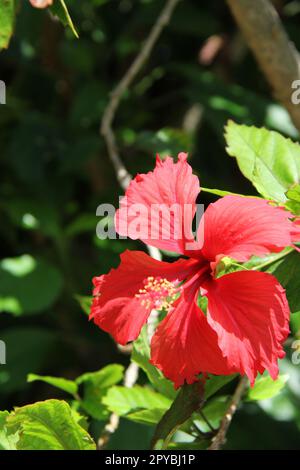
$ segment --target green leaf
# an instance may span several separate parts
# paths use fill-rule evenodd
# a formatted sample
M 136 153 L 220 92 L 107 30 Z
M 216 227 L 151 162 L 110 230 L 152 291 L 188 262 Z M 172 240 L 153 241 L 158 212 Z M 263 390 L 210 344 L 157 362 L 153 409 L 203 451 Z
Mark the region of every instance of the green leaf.
M 290 322 L 291 331 L 293 335 L 298 336 L 300 332 L 300 310 L 299 312 L 295 312 L 291 315 Z
M 256 401 L 259 400 L 263 400 L 271 398 L 277 395 L 283 388 L 289 377 L 286 373 L 285 375 L 280 375 L 277 380 L 274 381 L 271 377 L 263 377 L 256 380 L 254 387 L 249 389 L 247 396 L 247 400 L 252 400 Z
M 217 397 L 211 400 L 210 401 L 203 409 L 203 413 L 204 413 L 207 419 L 213 426 L 218 427 L 222 418 L 223 418 L 224 414 L 228 407 L 230 401 L 230 397 L 226 396 L 220 396 L 222 397 Z
M 4 429 L 3 428 L 6 422 L 7 416 L 9 416 L 9 412 L 7 411 L 0 411 L 0 429 Z
M 298 184 L 294 184 L 296 185 L 292 185 L 286 193 L 286 197 L 291 200 L 293 201 L 300 202 L 300 185 Z
M 50 8 L 51 13 L 59 19 L 65 27 L 68 26 L 71 30 L 76 38 L 80 38 L 76 30 L 70 15 L 67 7 L 64 0 L 55 0 L 53 5 Z
M 102 401 L 109 409 L 111 411 L 121 416 L 125 416 L 130 413 L 140 410 L 152 410 L 156 408 L 161 409 L 165 411 L 171 405 L 171 400 L 164 396 L 146 387 L 135 385 L 134 387 L 130 388 L 119 386 L 112 387 Z
M 200 428 L 202 432 L 207 432 L 211 431 L 210 427 L 208 426 L 207 421 L 216 429 L 218 428 L 223 417 L 225 413 L 228 408 L 230 400 L 228 396 L 219 396 L 210 400 L 208 404 L 203 407 L 202 411 L 204 415 L 197 415 L 197 419 L 195 421 L 196 425 Z M 206 420 L 202 417 L 205 416 Z
M 15 450 L 17 449 L 16 444 L 19 438 L 19 436 L 18 432 L 11 434 L 8 433 L 6 426 L 6 422 L 8 415 L 9 417 L 9 412 L 7 411 L 0 411 L 0 450 Z
M 296 185 L 292 185 L 286 193 L 286 197 L 289 199 L 286 204 L 287 209 L 289 209 L 293 214 L 300 215 L 300 185 L 298 184 L 294 184 Z
M 190 385 L 185 384 L 180 390 L 175 400 L 163 416 L 161 420 L 158 424 L 152 441 L 152 447 L 158 449 L 167 448 L 171 438 L 177 429 L 186 421 L 190 418 L 192 414 L 200 408 L 204 401 L 203 397 L 204 393 L 203 385 L 200 381 Z
M 208 377 L 205 384 L 205 398 L 206 400 L 216 393 L 219 390 L 224 386 L 229 383 L 237 377 L 237 373 L 232 375 L 226 376 L 208 376 Z
M 77 384 L 73 381 L 58 377 L 47 376 L 43 376 L 34 374 L 29 374 L 27 377 L 27 382 L 41 381 L 51 385 L 64 391 L 74 396 L 77 392 L 78 388 Z
M 16 409 L 7 417 L 7 429 L 11 432 L 20 432 L 20 438 L 17 444 L 17 450 L 96 450 L 95 444 L 91 437 L 84 428 L 80 426 L 69 405 L 63 401 L 53 399 L 39 402 Z
M 117 364 L 111 364 L 96 372 L 86 373 L 76 379 L 76 384 L 79 385 L 83 384 L 84 388 L 83 397 L 80 404 L 87 413 L 94 418 L 100 420 L 105 420 L 109 417 L 109 412 L 103 401 L 103 398 L 111 387 L 122 380 L 123 376 L 124 367 Z
M 113 385 L 122 380 L 123 376 L 124 366 L 117 364 L 112 364 L 103 368 L 98 371 L 86 373 L 80 376 L 76 379 L 76 383 L 79 384 L 91 382 L 100 387 L 101 388 L 108 388 Z
M 272 419 L 280 421 L 292 421 L 296 422 L 299 418 L 299 408 L 294 396 L 285 387 L 281 393 L 268 400 L 257 401 L 257 405 L 264 410 L 265 414 L 266 413 L 273 418 Z
M 275 263 L 268 268 L 268 272 L 273 274 L 278 280 L 286 290 L 287 297 L 291 311 L 292 312 L 296 312 L 300 310 L 300 298 L 299 294 L 300 290 L 300 252 L 294 251 L 288 255 L 284 258 Z
M 77 423 L 84 429 L 87 431 L 89 427 L 88 419 L 86 415 L 81 415 L 76 409 L 72 407 L 71 412 L 72 410 L 72 414 L 76 422 Z M 73 402 L 72 405 L 76 407 L 77 405 L 78 407 L 78 402 Z
M 0 5 L 0 49 L 7 48 L 14 29 L 15 17 L 16 10 L 15 5 L 15 0 L 1 0 Z
M 276 132 L 268 130 L 264 128 L 259 128 L 242 125 L 229 121 L 226 127 L 225 137 L 227 144 L 227 151 L 229 155 L 236 158 L 239 167 L 244 176 L 250 180 L 260 194 L 264 197 L 279 202 L 285 202 L 287 198 L 285 194 L 291 187 L 299 182 L 300 166 L 300 146 Z
M 150 425 L 157 424 L 161 419 L 165 412 L 165 408 L 155 408 L 151 409 L 145 409 L 130 413 L 126 415 L 126 419 L 128 419 L 138 423 Z
M 0 311 L 4 311 L 15 315 L 30 314 L 35 314 L 43 311 L 50 307 L 56 300 L 60 294 L 63 286 L 63 279 L 60 272 L 53 266 L 41 259 L 34 258 L 30 255 L 26 254 L 19 257 L 3 259 L 0 263 Z
M 87 296 L 75 295 L 75 299 L 79 302 L 80 306 L 86 315 L 90 315 L 91 305 L 92 305 L 93 297 L 91 296 Z
M 300 203 L 295 201 L 289 200 L 285 203 L 285 205 L 286 209 L 290 211 L 293 214 L 299 216 L 300 214 Z
M 170 398 L 174 399 L 177 393 L 174 388 L 173 384 L 167 379 L 163 375 L 160 371 L 149 362 L 150 358 L 150 350 L 148 338 L 147 333 L 147 327 L 143 327 L 143 328 L 137 340 L 133 344 L 132 360 L 138 364 L 141 369 L 143 369 L 154 388 L 162 394 Z

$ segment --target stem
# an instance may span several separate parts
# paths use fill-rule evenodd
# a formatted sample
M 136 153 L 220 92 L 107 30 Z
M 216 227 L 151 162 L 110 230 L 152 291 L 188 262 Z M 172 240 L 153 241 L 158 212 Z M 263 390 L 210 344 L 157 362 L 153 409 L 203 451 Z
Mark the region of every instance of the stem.
M 172 437 L 178 428 L 190 418 L 193 412 L 200 410 L 205 402 L 204 398 L 205 388 L 202 380 L 189 385 L 187 384 L 183 385 L 174 401 L 158 423 L 151 444 L 151 448 L 155 450 L 166 449 Z
M 79 37 L 69 13 L 66 5 L 64 1 L 65 0 L 60 0 L 61 5 L 64 11 L 67 21 L 67 22 L 73 33 L 76 38 L 78 39 Z
M 263 199 L 259 196 L 247 195 L 244 195 L 232 192 L 226 190 L 222 190 L 207 188 L 201 187 L 200 190 L 201 191 L 205 192 L 222 197 L 226 196 L 227 195 L 232 195 L 247 198 L 252 198 Z
M 78 401 L 79 402 L 81 402 L 81 398 L 79 394 L 76 392 L 73 394 L 74 399 Z
M 231 261 L 231 265 L 237 267 L 248 271 L 249 269 L 246 267 L 238 263 L 232 262 Z
M 200 410 L 199 413 L 202 418 L 207 425 L 210 430 L 214 433 L 216 432 L 216 428 L 215 430 L 214 428 L 209 421 L 202 410 Z
M 233 417 L 248 385 L 248 379 L 244 375 L 241 379 L 233 395 L 229 406 L 221 422 L 220 428 L 215 436 L 212 440 L 211 444 L 207 450 L 219 450 L 226 440 L 226 435 Z
M 294 251 L 294 249 L 293 247 L 289 247 L 286 251 L 285 249 L 283 254 L 281 251 L 277 256 L 271 257 L 273 258 L 252 268 L 252 270 L 260 270 L 271 265 L 277 261 L 284 258 L 289 254 Z
M 117 110 L 124 94 L 131 84 L 146 62 L 151 53 L 153 48 L 162 32 L 164 28 L 169 22 L 173 12 L 180 0 L 167 0 L 161 12 L 153 26 L 149 34 L 135 59 L 125 74 L 111 94 L 111 97 L 103 115 L 100 131 L 104 138 L 111 161 L 115 169 L 116 175 L 120 185 L 125 191 L 132 177 L 128 172 L 120 157 L 119 152 L 112 125 Z

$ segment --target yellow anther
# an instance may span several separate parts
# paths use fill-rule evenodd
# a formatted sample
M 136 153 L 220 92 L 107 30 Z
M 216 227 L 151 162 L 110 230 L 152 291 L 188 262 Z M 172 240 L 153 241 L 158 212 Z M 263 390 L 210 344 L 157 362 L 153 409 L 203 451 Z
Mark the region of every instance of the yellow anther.
M 178 291 L 177 283 L 173 283 L 164 278 L 150 276 L 146 279 L 145 279 L 143 288 L 140 288 L 138 292 L 135 296 L 137 299 L 141 299 L 141 305 L 147 309 L 155 308 L 160 309 L 166 309 L 168 310 L 171 306 L 175 296 Z

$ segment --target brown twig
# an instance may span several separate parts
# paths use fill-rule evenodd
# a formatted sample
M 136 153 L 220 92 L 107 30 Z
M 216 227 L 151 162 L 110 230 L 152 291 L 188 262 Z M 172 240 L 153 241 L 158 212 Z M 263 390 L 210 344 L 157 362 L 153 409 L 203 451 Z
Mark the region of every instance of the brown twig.
M 226 435 L 233 417 L 248 385 L 248 379 L 244 375 L 241 379 L 233 395 L 228 408 L 222 420 L 218 431 L 212 440 L 211 444 L 207 450 L 219 450 L 226 441 Z
M 300 79 L 300 57 L 298 52 L 286 33 L 275 8 L 269 0 L 227 0 L 228 5 L 235 19 L 256 59 L 272 89 L 275 97 L 288 111 L 296 127 L 300 132 L 300 106 L 294 105 L 291 99 L 293 82 Z
M 119 83 L 111 94 L 111 96 L 102 118 L 100 131 L 105 141 L 110 159 L 114 167 L 117 179 L 123 190 L 126 190 L 131 180 L 131 175 L 127 170 L 120 157 L 116 140 L 112 125 L 117 109 L 124 94 L 131 84 L 147 60 L 156 42 L 165 26 L 169 23 L 172 14 L 176 6 L 180 0 L 168 0 L 152 28 L 139 53 Z M 112 434 L 116 431 L 119 425 L 119 416 L 113 412 L 98 441 L 97 448 L 100 450 L 106 447 Z M 124 386 L 130 388 L 136 383 L 138 376 L 139 369 L 137 363 L 130 363 L 125 373 L 124 382 Z M 149 338 L 153 333 L 153 326 L 158 314 L 157 310 L 152 310 L 149 320 Z M 153 259 L 161 260 L 161 256 L 160 252 L 157 248 L 147 245 L 148 252 Z
M 130 182 L 131 178 L 119 155 L 118 148 L 112 126 L 116 111 L 124 94 L 142 68 L 146 62 L 157 40 L 165 27 L 169 22 L 172 14 L 176 6 L 180 0 L 167 0 L 164 7 L 161 12 L 151 30 L 140 51 L 131 65 L 121 80 L 111 94 L 110 100 L 104 112 L 101 124 L 101 133 L 106 142 L 108 153 L 115 170 L 117 178 L 121 187 L 125 190 Z

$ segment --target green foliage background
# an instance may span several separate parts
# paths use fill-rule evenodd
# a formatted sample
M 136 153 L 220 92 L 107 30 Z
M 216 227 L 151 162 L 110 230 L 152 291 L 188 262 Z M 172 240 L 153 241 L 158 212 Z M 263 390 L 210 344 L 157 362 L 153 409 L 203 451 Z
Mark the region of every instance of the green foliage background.
M 4 410 L 51 398 L 65 398 L 65 394 L 44 382 L 25 382 L 28 373 L 73 379 L 88 371 L 95 371 L 111 363 L 128 364 L 128 357 L 120 353 L 111 338 L 89 323 L 77 297 L 91 294 L 91 278 L 118 264 L 118 255 L 126 248 L 144 249 L 138 242 L 98 240 L 95 235 L 97 206 L 103 202 L 117 204 L 120 191 L 102 139 L 99 135 L 99 124 L 110 91 L 125 72 L 158 14 L 163 2 L 156 0 L 71 0 L 67 3 L 81 40 L 76 39 L 70 29 L 65 29 L 46 12 L 34 9 L 24 0 L 19 5 L 14 37 L 8 49 L 0 53 L 0 78 L 7 84 L 7 105 L 0 107 L 0 240 L 0 339 L 7 343 L 7 365 L 0 365 L 0 409 Z M 284 109 L 272 100 L 269 89 L 236 28 L 224 2 L 191 0 L 180 3 L 147 64 L 122 102 L 116 120 L 116 132 L 124 161 L 132 174 L 153 168 L 155 152 L 176 154 L 180 151 L 189 151 L 191 163 L 204 187 L 221 188 L 238 193 L 255 194 L 255 190 L 240 172 L 235 160 L 226 156 L 223 128 L 229 118 L 244 124 L 264 125 L 296 140 L 300 137 Z M 293 366 L 289 359 L 291 352 L 288 348 L 288 357 L 282 363 L 282 371 L 291 375 L 287 386 L 275 399 L 248 403 L 235 418 L 230 430 L 227 448 L 242 449 L 300 449 L 300 366 Z M 154 427 L 121 419 L 121 425 L 108 446 L 115 449 L 148 448 Z M 300 50 L 299 20 L 300 1 L 281 1 L 280 6 L 284 25 Z M 223 37 L 223 47 L 210 64 L 204 64 L 201 51 L 207 38 L 217 34 Z M 105 424 L 94 417 L 91 434 L 96 438 Z M 300 321 L 297 313 L 293 321 L 294 335 L 299 331 Z M 109 397 L 114 411 L 114 393 L 118 404 L 118 385 Z M 210 203 L 216 198 L 203 193 L 200 202 Z M 146 375 L 140 374 L 139 385 L 146 383 Z M 232 384 L 227 384 L 229 394 L 233 389 Z

